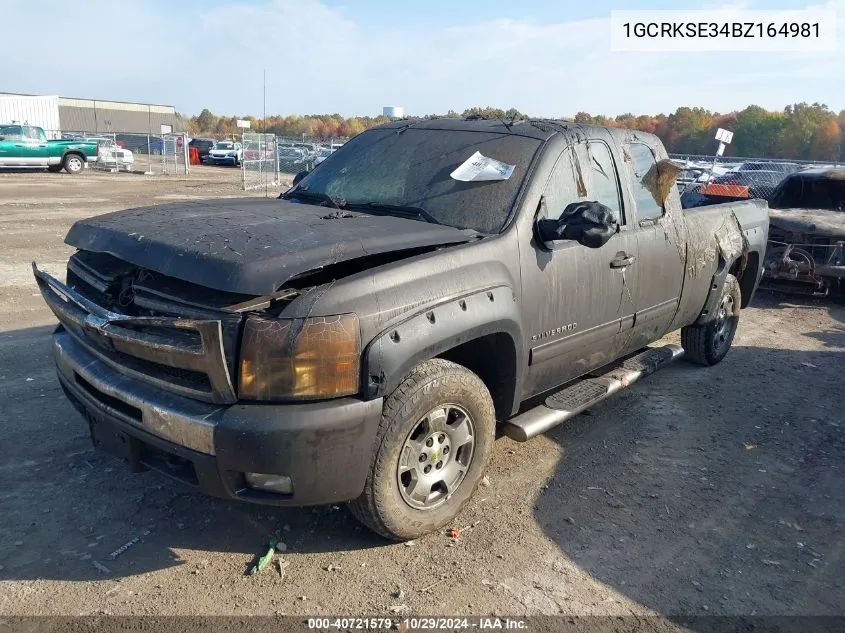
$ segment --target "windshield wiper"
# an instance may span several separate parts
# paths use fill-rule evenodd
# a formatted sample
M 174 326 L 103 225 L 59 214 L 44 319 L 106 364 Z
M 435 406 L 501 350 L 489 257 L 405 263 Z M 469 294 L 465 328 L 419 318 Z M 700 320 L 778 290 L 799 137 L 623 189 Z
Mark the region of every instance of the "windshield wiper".
M 379 214 L 380 211 L 384 215 L 392 215 L 414 219 L 422 220 L 434 224 L 442 224 L 438 220 L 425 210 L 419 207 L 407 205 L 400 205 L 376 202 L 348 204 L 348 208 L 364 209 Z
M 320 192 L 313 192 L 303 189 L 296 189 L 291 192 L 284 194 L 283 199 L 288 200 L 292 198 L 298 198 L 307 201 L 324 203 L 332 208 L 339 209 L 346 208 L 342 201 L 336 200 L 327 194 Z

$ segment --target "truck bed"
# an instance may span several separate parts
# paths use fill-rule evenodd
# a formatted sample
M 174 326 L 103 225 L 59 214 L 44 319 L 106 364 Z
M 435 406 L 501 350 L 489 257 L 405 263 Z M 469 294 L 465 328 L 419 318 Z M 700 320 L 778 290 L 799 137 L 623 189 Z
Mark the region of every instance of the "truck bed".
M 720 272 L 721 262 L 735 260 L 739 254 L 740 269 L 733 271 L 740 283 L 743 309 L 749 304 L 762 276 L 762 265 L 768 237 L 768 205 L 765 200 L 753 199 L 685 209 L 683 213 L 687 228 L 686 265 L 682 303 L 679 312 L 678 328 L 685 319 L 695 319 L 700 308 L 700 297 L 707 296 L 715 275 Z

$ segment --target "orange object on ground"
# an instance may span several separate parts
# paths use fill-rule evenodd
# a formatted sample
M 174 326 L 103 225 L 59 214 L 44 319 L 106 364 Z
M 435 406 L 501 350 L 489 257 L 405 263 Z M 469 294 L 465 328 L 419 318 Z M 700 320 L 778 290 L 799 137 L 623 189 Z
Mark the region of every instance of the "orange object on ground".
M 460 538 L 461 534 L 461 529 L 459 528 L 451 528 L 448 533 L 448 534 L 451 538 L 456 539 Z
M 750 196 L 748 186 L 713 183 L 706 185 L 699 190 L 699 193 L 706 195 L 741 198 L 747 198 Z
M 201 163 L 199 153 L 199 149 L 196 147 L 189 147 L 189 159 L 191 165 L 200 165 Z

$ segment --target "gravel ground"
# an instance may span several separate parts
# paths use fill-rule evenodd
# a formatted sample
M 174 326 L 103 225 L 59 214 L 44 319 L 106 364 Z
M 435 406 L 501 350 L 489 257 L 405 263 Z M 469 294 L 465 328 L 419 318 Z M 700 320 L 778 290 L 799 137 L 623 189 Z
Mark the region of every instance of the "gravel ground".
M 0 490 L 0 615 L 219 614 L 373 615 L 399 613 L 488 615 L 573 614 L 608 615 L 649 614 L 836 615 L 845 613 L 845 454 L 842 375 L 845 346 L 845 305 L 760 292 L 743 317 L 733 349 L 723 363 L 707 370 L 679 362 L 540 438 L 521 445 L 504 438 L 497 443 L 488 480 L 459 519 L 460 539 L 437 533 L 408 544 L 388 544 L 359 527 L 343 507 L 281 510 L 250 506 L 193 495 L 155 473 L 130 474 L 119 461 L 93 451 L 83 421 L 61 394 L 47 349 L 54 318 L 38 295 L 29 267 L 32 259 L 61 277 L 70 249 L 61 242 L 73 220 L 121 208 L 186 199 L 241 195 L 230 171 L 204 167 L 185 179 L 87 173 L 77 177 L 37 173 L 0 174 Z M 286 544 L 284 578 L 273 565 L 254 577 L 243 577 L 248 565 L 274 533 Z M 112 561 L 109 554 L 137 536 L 141 540 Z

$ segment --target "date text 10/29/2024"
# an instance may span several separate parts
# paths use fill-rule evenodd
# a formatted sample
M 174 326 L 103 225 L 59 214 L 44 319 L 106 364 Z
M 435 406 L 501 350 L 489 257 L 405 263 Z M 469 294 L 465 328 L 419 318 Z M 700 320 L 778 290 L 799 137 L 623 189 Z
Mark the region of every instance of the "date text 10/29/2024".
M 491 617 L 467 618 L 438 618 L 434 617 L 378 618 L 308 618 L 307 623 L 308 630 L 397 630 L 406 632 L 439 630 L 444 631 L 467 630 L 500 630 L 525 631 L 528 627 L 526 621 L 518 619 Z

